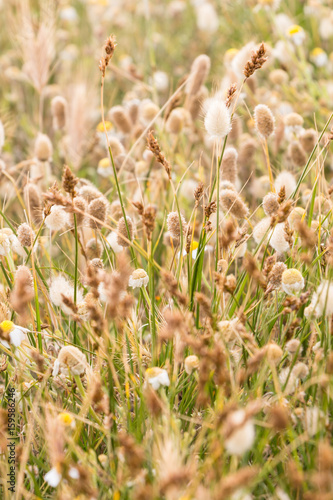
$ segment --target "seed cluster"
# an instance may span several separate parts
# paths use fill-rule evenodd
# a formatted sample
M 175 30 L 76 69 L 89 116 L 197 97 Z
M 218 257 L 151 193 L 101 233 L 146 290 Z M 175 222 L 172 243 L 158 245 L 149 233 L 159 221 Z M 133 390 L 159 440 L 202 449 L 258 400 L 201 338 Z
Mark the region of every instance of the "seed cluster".
M 26 0 L 25 2 L 0 2 L 1 52 L 0 63 L 0 491 L 9 498 L 5 479 L 16 470 L 15 498 L 67 500 L 293 500 L 331 500 L 333 496 L 332 388 L 333 380 L 333 153 L 331 145 L 333 137 L 333 20 L 329 0 L 248 0 L 241 2 L 206 0 L 151 2 Z M 9 463 L 8 444 L 13 441 L 8 424 L 8 412 L 15 412 L 15 466 Z M 118 35 L 105 39 L 111 24 Z M 103 52 L 98 71 L 97 55 Z

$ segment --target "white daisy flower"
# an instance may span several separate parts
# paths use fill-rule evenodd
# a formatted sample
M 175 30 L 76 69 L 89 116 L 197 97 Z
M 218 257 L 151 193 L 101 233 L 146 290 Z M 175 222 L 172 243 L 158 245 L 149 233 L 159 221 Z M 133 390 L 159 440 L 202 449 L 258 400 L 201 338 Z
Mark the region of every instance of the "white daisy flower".
M 55 488 L 59 485 L 62 479 L 62 474 L 58 471 L 57 467 L 53 467 L 44 477 L 45 481 L 52 487 Z M 80 477 L 78 469 L 74 467 L 70 467 L 68 472 L 68 476 L 73 479 L 79 479 Z
M 304 287 L 304 279 L 301 273 L 296 269 L 287 269 L 283 272 L 282 277 L 282 287 L 285 292 L 289 295 L 293 295 L 298 292 L 302 290 Z
M 291 25 L 287 30 L 287 36 L 296 46 L 300 46 L 305 40 L 306 35 L 302 27 L 298 25 Z
M 53 467 L 46 475 L 45 473 L 44 479 L 51 487 L 56 488 L 59 484 L 62 478 L 62 476 L 58 471 L 56 467 Z
M 70 413 L 66 412 L 61 412 L 57 417 L 59 421 L 64 427 L 68 427 L 75 428 L 75 418 Z
M 77 468 L 73 467 L 72 466 L 69 470 L 68 474 L 70 478 L 75 479 L 79 479 L 80 477 L 79 470 Z
M 197 369 L 199 366 L 199 358 L 195 355 L 191 355 L 186 357 L 184 362 L 185 370 L 188 375 L 191 375 L 193 371 Z
M 144 269 L 136 269 L 132 274 L 129 279 L 129 286 L 133 288 L 138 288 L 143 286 L 146 287 L 149 281 L 149 277 Z
M 25 333 L 29 331 L 29 330 L 20 326 L 16 325 L 10 320 L 5 320 L 0 323 L 0 326 L 2 334 L 5 338 L 0 339 L 0 343 L 4 345 L 6 348 L 10 348 L 10 346 L 6 339 L 7 337 L 11 344 L 16 347 L 20 346 L 25 337 Z
M 103 158 L 99 161 L 97 169 L 97 173 L 103 177 L 107 178 L 109 177 L 113 174 L 113 170 L 112 166 L 108 157 L 104 157 L 106 158 Z
M 146 371 L 146 376 L 148 383 L 152 386 L 154 390 L 158 390 L 160 386 L 169 386 L 170 382 L 168 374 L 166 370 L 158 367 L 151 367 L 153 368 L 148 368 Z
M 327 65 L 328 61 L 328 56 L 326 52 L 320 47 L 316 47 L 311 51 L 310 56 L 310 60 L 318 67 L 323 67 Z
M 225 442 L 225 447 L 229 454 L 234 455 L 241 456 L 252 447 L 255 437 L 255 429 L 253 424 L 251 420 L 247 419 L 245 411 L 243 409 L 232 412 L 228 418 L 229 425 L 235 428 L 227 438 Z

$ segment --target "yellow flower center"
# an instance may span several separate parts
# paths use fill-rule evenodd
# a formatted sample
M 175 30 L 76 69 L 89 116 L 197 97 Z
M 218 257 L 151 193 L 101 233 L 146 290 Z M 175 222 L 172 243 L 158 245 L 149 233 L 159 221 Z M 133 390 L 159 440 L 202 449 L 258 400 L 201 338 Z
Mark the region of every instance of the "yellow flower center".
M 137 270 L 133 271 L 132 276 L 133 279 L 141 279 L 147 277 L 147 274 L 144 269 L 135 269 Z
M 288 34 L 291 36 L 302 32 L 303 30 L 304 29 L 300 26 L 298 25 L 295 25 L 291 26 L 288 30 Z
M 285 271 L 284 272 L 282 276 L 282 282 L 287 285 L 290 285 L 295 284 L 301 282 L 302 278 L 302 276 L 300 272 L 296 269 L 289 269 Z
M 190 250 L 193 251 L 197 249 L 199 245 L 197 241 L 192 241 L 191 243 Z
M 112 123 L 109 121 L 105 121 L 105 127 L 107 131 L 111 130 L 113 127 Z M 100 132 L 104 132 L 104 129 L 103 122 L 100 122 L 97 126 L 97 131 Z
M 98 164 L 98 167 L 101 168 L 105 169 L 109 167 L 110 165 L 110 163 L 109 158 L 105 157 L 106 158 L 101 159 Z
M 58 415 L 58 419 L 59 419 L 61 423 L 67 426 L 71 425 L 74 420 L 73 416 L 66 412 L 63 412 Z
M 146 376 L 149 378 L 153 378 L 161 374 L 162 370 L 161 368 L 157 367 L 151 367 L 146 370 Z
M 234 48 L 231 48 L 226 51 L 225 56 L 229 57 L 227 58 L 232 58 L 239 52 L 238 49 Z
M 6 320 L 0 323 L 0 327 L 4 333 L 8 333 L 12 331 L 14 327 L 14 323 L 13 322 L 9 320 Z
M 324 54 L 324 50 L 322 48 L 318 47 L 314 48 L 311 52 L 311 55 L 314 57 L 316 57 L 322 54 Z

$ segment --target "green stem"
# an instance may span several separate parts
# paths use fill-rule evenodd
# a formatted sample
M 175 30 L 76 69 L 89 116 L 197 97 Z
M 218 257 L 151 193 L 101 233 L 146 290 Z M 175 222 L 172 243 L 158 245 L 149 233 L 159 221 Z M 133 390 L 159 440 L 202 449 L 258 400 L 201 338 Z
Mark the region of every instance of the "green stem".
M 155 364 L 157 360 L 157 341 L 156 326 L 155 303 L 155 295 L 154 272 L 154 267 L 152 263 L 153 259 L 153 248 L 152 241 L 149 241 L 148 249 L 149 249 L 148 273 L 149 275 L 149 291 L 151 303 L 151 324 L 152 346 L 152 356 L 153 364 Z
M 74 304 L 76 307 L 77 299 L 77 292 L 78 272 L 78 239 L 77 222 L 77 218 L 75 212 L 74 214 L 74 221 L 75 241 L 75 259 L 74 280 Z M 74 321 L 74 344 L 77 344 L 77 323 L 78 322 Z

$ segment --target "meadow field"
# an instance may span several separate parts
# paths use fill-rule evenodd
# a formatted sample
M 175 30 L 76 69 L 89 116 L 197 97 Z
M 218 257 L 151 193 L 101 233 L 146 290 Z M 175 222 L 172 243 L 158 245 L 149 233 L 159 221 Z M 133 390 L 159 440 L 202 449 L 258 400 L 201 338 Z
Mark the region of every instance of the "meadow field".
M 0 500 L 333 500 L 333 147 L 333 0 L 0 0 Z

